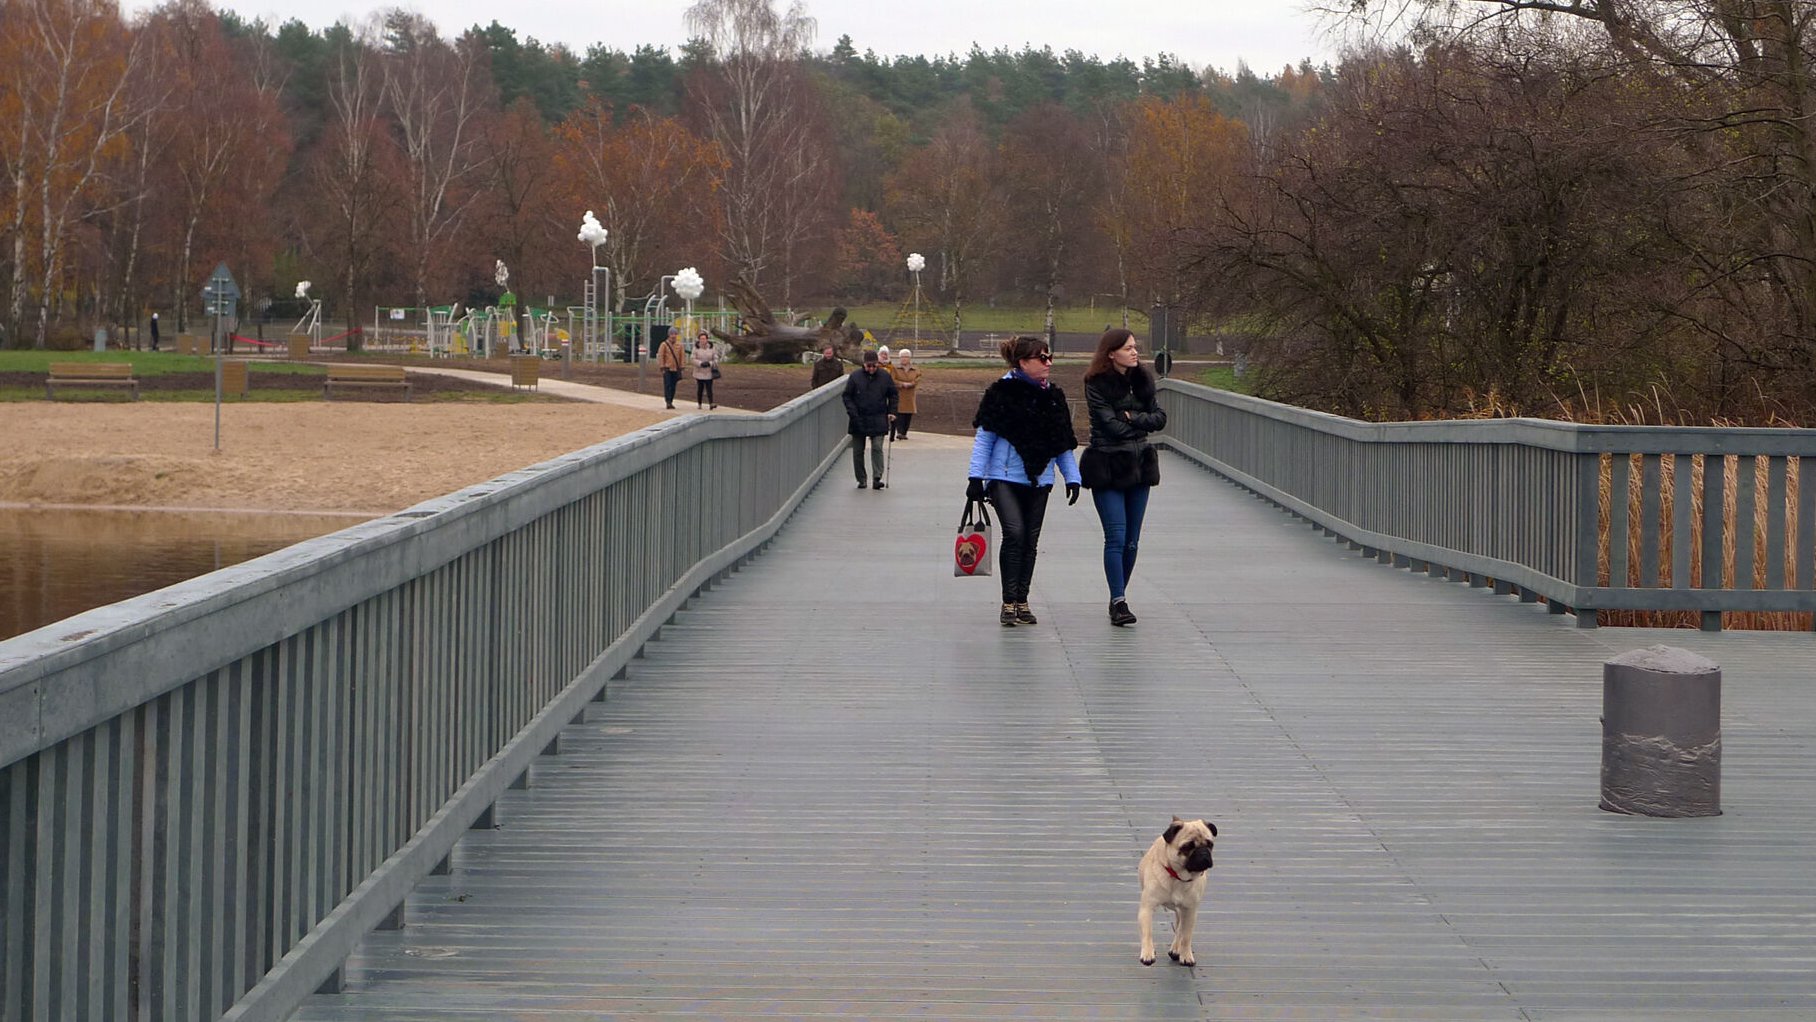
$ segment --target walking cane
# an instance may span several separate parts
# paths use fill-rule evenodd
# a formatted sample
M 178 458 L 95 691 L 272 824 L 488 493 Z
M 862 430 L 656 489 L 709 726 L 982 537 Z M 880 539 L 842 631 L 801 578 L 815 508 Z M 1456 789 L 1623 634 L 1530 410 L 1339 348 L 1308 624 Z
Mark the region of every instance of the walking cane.
M 884 481 L 886 486 L 890 485 L 889 476 L 889 470 L 891 462 L 891 457 L 895 435 L 893 429 L 893 423 L 890 423 L 891 429 L 885 449 Z

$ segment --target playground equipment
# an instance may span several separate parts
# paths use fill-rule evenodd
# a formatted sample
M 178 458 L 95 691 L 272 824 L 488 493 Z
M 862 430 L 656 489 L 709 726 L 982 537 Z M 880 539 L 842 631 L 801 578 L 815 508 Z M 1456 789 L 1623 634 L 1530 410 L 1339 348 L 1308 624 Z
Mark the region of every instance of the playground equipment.
M 459 313 L 459 302 L 445 306 L 432 306 L 427 309 L 424 321 L 427 350 L 430 357 L 450 357 L 454 355 L 454 325 Z
M 562 327 L 560 321 L 553 309 L 541 309 L 532 307 L 527 310 L 523 336 L 524 349 L 526 353 L 539 355 L 543 357 L 560 357 L 572 335 L 571 331 Z
M 308 292 L 312 286 L 312 282 L 305 280 L 298 282 L 295 293 L 295 298 L 308 300 L 310 304 L 308 310 L 290 330 L 291 334 L 307 336 L 309 348 L 322 346 L 321 300 L 308 298 Z
M 925 267 L 925 259 L 920 253 L 912 253 L 907 257 L 906 264 L 912 278 L 911 293 L 897 312 L 884 336 L 883 344 L 898 347 L 907 346 L 918 353 L 922 350 L 946 351 L 949 347 L 943 339 L 929 339 L 924 337 L 921 328 L 921 313 L 922 295 L 921 272 Z M 912 326 L 907 339 L 897 342 L 897 334 L 904 325 Z

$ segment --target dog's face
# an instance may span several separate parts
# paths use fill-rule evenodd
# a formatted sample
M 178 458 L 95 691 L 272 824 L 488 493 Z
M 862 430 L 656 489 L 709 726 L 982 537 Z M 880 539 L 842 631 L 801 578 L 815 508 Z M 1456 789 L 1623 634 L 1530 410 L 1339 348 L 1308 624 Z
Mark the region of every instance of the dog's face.
M 1213 867 L 1213 851 L 1217 829 L 1215 825 L 1200 819 L 1183 820 L 1175 816 L 1162 837 L 1167 847 L 1168 855 L 1174 867 L 1192 873 L 1200 873 Z

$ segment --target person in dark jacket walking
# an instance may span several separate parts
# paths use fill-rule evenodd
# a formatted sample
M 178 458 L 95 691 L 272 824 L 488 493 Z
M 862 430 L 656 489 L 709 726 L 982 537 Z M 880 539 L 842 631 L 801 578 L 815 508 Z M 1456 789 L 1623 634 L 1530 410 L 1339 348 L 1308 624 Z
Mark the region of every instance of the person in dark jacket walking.
M 884 488 L 885 453 L 884 446 L 897 410 L 898 392 L 892 377 L 881 369 L 877 354 L 873 351 L 864 352 L 862 367 L 849 375 L 843 394 L 843 402 L 849 417 L 849 432 L 852 439 L 853 466 L 858 488 L 867 486 L 864 459 L 864 449 L 867 438 L 870 444 L 872 476 L 869 486 L 879 490 Z
M 158 351 L 160 348 L 160 331 L 159 314 L 154 311 L 150 316 L 149 326 L 150 338 L 150 351 Z
M 814 363 L 811 377 L 810 390 L 816 390 L 823 386 L 844 375 L 842 361 L 837 355 L 834 348 L 829 345 L 824 348 L 819 359 Z
M 1109 616 L 1112 624 L 1120 627 L 1137 622 L 1126 601 L 1126 587 L 1135 565 L 1140 534 L 1151 488 L 1159 482 L 1158 454 L 1146 438 L 1165 427 L 1167 418 L 1157 401 L 1157 384 L 1153 375 L 1141 365 L 1136 337 L 1127 329 L 1115 328 L 1104 332 L 1083 378 L 1090 422 L 1090 441 L 1079 466 L 1084 486 L 1090 489 L 1104 535 L 1103 564 L 1110 597 Z
M 1052 356 L 1044 339 L 1032 336 L 1016 336 L 1004 343 L 999 351 L 1011 370 L 987 388 L 973 421 L 976 431 L 968 473 L 967 500 L 975 501 L 987 499 L 996 508 L 1001 530 L 998 561 L 1003 601 L 998 621 L 1005 627 L 1037 624 L 1028 602 L 1041 529 L 1049 497 L 1058 477 L 1064 480 L 1068 504 L 1077 502 L 1080 480 L 1073 450 L 1078 447 L 1070 410 L 1062 390 L 1050 382 Z

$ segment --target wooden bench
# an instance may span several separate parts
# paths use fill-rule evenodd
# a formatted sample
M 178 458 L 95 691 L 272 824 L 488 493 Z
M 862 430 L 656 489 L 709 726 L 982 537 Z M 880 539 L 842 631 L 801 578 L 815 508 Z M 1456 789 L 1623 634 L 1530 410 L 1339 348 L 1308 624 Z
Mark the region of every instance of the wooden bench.
M 407 401 L 411 385 L 406 381 L 404 367 L 393 365 L 332 365 L 328 367 L 324 390 L 324 399 L 331 398 L 335 387 L 351 388 L 401 388 Z
M 139 381 L 133 376 L 133 367 L 126 363 L 51 363 L 46 384 L 47 399 L 55 400 L 57 386 L 130 386 L 134 401 L 139 400 Z

